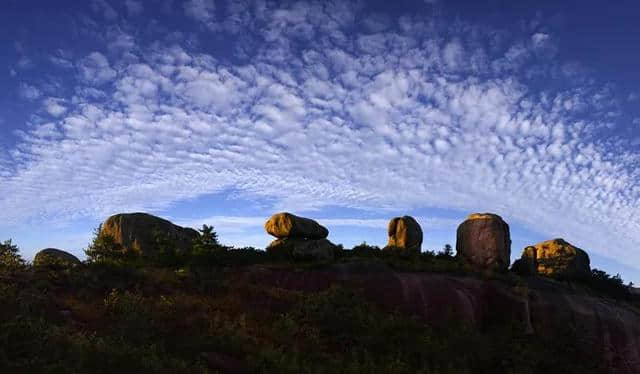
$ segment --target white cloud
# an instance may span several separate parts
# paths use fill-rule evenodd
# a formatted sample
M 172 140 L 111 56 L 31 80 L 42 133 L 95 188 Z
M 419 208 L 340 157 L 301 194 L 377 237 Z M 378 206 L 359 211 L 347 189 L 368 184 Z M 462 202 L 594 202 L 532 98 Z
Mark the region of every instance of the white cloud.
M 117 75 L 116 71 L 112 69 L 106 57 L 99 52 L 93 52 L 80 62 L 78 67 L 80 74 L 80 78 L 89 83 L 99 85 L 113 80 Z
M 328 206 L 352 207 L 385 212 L 438 206 L 463 211 L 493 211 L 550 237 L 560 236 L 596 253 L 640 263 L 640 256 L 633 251 L 640 243 L 640 190 L 633 151 L 611 150 L 610 145 L 593 136 L 595 130 L 607 131 L 610 94 L 599 87 L 546 88 L 544 81 L 526 74 L 554 68 L 551 59 L 540 63 L 529 35 L 500 42 L 497 52 L 487 51 L 473 38 L 483 32 L 470 32 L 462 26 L 430 33 L 432 26 L 406 19 L 402 28 L 365 35 L 351 35 L 357 12 L 340 2 L 323 5 L 300 3 L 285 5 L 270 4 L 238 11 L 238 23 L 248 32 L 229 44 L 241 44 L 248 56 L 238 64 L 162 42 L 134 46 L 128 56 L 107 58 L 96 51 L 77 64 L 81 84 L 54 127 L 30 132 L 14 152 L 16 170 L 0 184 L 0 206 L 6 222 L 57 217 L 103 217 L 119 211 L 159 210 L 181 200 L 232 189 L 251 199 L 269 198 L 273 210 L 306 211 Z M 186 4 L 185 13 L 206 23 L 215 22 L 213 3 L 197 1 Z M 115 83 L 107 90 L 93 87 L 108 82 Z M 291 45 L 304 40 L 304 50 Z
M 189 0 L 184 3 L 184 10 L 186 15 L 198 21 L 203 23 L 208 26 L 212 26 L 215 18 L 215 5 L 213 0 Z
M 66 107 L 62 105 L 63 102 L 64 101 L 56 98 L 49 98 L 45 99 L 44 104 L 46 111 L 51 115 L 55 117 L 59 117 L 65 113 L 66 113 L 67 109 Z
M 546 42 L 550 39 L 550 38 L 549 34 L 537 32 L 539 33 L 534 33 L 531 38 L 534 45 L 534 46 L 538 46 L 541 45 Z
M 26 99 L 30 100 L 34 100 L 39 98 L 41 95 L 41 91 L 36 87 L 27 83 L 21 83 L 18 90 L 18 92 L 19 96 Z

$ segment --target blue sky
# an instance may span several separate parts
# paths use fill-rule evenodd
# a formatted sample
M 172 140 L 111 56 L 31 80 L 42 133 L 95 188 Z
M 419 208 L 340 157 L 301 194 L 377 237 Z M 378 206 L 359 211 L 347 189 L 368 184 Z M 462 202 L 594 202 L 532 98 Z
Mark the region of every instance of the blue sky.
M 317 219 L 330 228 L 330 239 L 347 247 L 364 241 L 383 246 L 388 218 L 409 213 L 417 217 L 425 231 L 425 249 L 440 249 L 446 242 L 455 245 L 455 228 L 470 211 L 498 212 L 512 226 L 512 258 L 519 257 L 523 246 L 559 236 L 589 251 L 593 265 L 640 283 L 640 171 L 640 92 L 639 7 L 632 2 L 520 2 L 430 1 L 364 2 L 166 1 L 108 0 L 43 2 L 3 1 L 0 23 L 0 192 L 0 239 L 13 238 L 28 259 L 40 248 L 54 246 L 81 255 L 95 227 L 110 214 L 144 210 L 186 225 L 213 224 L 225 244 L 263 247 L 271 240 L 261 227 L 266 217 L 282 209 Z

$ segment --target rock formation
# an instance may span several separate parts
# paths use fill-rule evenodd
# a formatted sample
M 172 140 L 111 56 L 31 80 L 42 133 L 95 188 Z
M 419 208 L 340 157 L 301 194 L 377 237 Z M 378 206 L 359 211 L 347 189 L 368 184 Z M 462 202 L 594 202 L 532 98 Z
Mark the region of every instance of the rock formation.
M 101 233 L 109 235 L 114 238 L 115 242 L 121 245 L 124 251 L 132 251 L 146 255 L 151 254 L 154 250 L 157 238 L 167 239 L 177 250 L 182 251 L 190 249 L 194 240 L 200 235 L 196 230 L 175 225 L 167 220 L 145 213 L 131 213 L 129 214 L 119 214 L 109 217 L 101 226 Z
M 321 260 L 332 260 L 335 255 L 336 245 L 326 239 L 317 239 L 283 238 L 281 239 L 277 239 L 268 245 L 267 251 L 274 251 L 287 254 L 296 259 Z
M 68 267 L 78 265 L 82 262 L 78 258 L 70 253 L 63 250 L 52 248 L 47 248 L 39 251 L 35 256 L 33 262 L 33 266 L 57 266 Z
M 273 215 L 265 224 L 265 230 L 270 234 L 280 239 L 285 238 L 316 239 L 325 239 L 328 235 L 328 230 L 319 224 L 314 220 L 297 216 L 286 212 L 282 212 Z
M 511 241 L 510 236 L 509 226 L 500 216 L 489 213 L 475 213 L 470 215 L 457 229 L 457 239 L 456 246 L 457 256 L 462 260 L 478 270 L 501 271 L 506 271 L 509 266 L 510 262 Z
M 413 252 L 417 253 L 421 252 L 421 247 L 423 239 L 423 232 L 418 222 L 412 216 L 405 216 L 401 217 L 396 217 L 391 220 L 388 225 L 388 243 L 385 249 L 397 249 L 409 252 Z
M 328 236 L 328 230 L 312 219 L 300 217 L 285 212 L 274 214 L 265 224 L 265 230 L 270 234 L 277 238 L 266 249 L 268 252 L 281 254 L 298 259 L 313 260 L 330 260 L 334 258 L 336 248 L 338 247 L 325 238 Z
M 591 275 L 590 262 L 588 254 L 583 250 L 572 245 L 561 238 L 557 238 L 526 247 L 523 251 L 521 258 L 514 263 L 513 270 L 522 275 L 532 275 L 536 274 L 569 279 L 586 278 Z
M 435 326 L 451 323 L 452 318 L 473 328 L 482 331 L 503 327 L 520 329 L 525 333 L 548 337 L 561 336 L 566 330 L 575 331 L 580 337 L 573 342 L 576 347 L 591 352 L 593 362 L 604 369 L 602 373 L 619 374 L 636 374 L 640 365 L 640 312 L 634 306 L 577 290 L 570 285 L 546 278 L 526 278 L 526 292 L 519 292 L 510 285 L 499 281 L 447 274 L 382 271 L 345 271 L 342 263 L 325 270 L 298 272 L 285 269 L 252 269 L 250 275 L 251 281 L 262 286 L 272 285 L 282 289 L 306 292 L 320 292 L 336 285 L 358 289 L 373 303 L 382 308 L 425 321 Z

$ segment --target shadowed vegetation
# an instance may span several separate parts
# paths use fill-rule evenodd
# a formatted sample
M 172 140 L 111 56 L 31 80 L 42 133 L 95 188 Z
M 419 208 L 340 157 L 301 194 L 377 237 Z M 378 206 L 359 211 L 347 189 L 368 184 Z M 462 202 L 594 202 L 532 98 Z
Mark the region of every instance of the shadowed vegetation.
M 599 372 L 586 352 L 575 348 L 576 332 L 558 327 L 556 336 L 550 337 L 525 335 L 518 327 L 504 326 L 486 331 L 475 330 L 458 321 L 433 326 L 369 303 L 360 290 L 336 286 L 320 292 L 298 292 L 263 284 L 243 275 L 249 268 L 264 267 L 306 269 L 323 263 L 292 263 L 251 248 L 236 249 L 220 245 L 212 227 L 204 226 L 190 253 L 173 253 L 162 239 L 158 240 L 161 256 L 147 259 L 123 253 L 108 237 L 97 235 L 87 250 L 90 260 L 73 268 L 32 268 L 23 262 L 16 247 L 9 241 L 3 243 L 0 294 L 0 372 L 79 373 L 135 372 L 142 373 L 202 373 L 230 371 L 268 373 L 535 373 L 543 372 L 582 373 Z M 403 256 L 364 244 L 342 252 L 338 262 L 349 262 L 364 258 L 404 271 L 466 272 L 448 250 Z M 618 284 L 619 277 L 610 278 L 600 273 L 593 273 L 607 282 Z

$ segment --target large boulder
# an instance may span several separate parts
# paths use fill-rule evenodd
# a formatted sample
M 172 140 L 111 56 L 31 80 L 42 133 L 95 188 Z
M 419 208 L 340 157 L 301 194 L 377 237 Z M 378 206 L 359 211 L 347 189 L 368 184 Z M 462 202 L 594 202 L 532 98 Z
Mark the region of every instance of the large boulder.
M 154 251 L 158 240 L 168 241 L 172 245 L 179 251 L 184 251 L 191 248 L 194 240 L 199 237 L 199 233 L 195 230 L 191 228 L 185 228 L 174 224 L 167 220 L 145 213 L 130 213 L 128 214 L 118 214 L 110 217 L 101 225 L 101 233 L 113 237 L 116 243 L 120 244 L 124 251 L 131 252 L 130 251 L 146 255 L 151 255 Z
M 420 253 L 423 239 L 423 232 L 418 222 L 412 216 L 404 216 L 391 219 L 388 225 L 388 243 L 386 248 L 390 248 L 403 250 Z
M 280 254 L 284 257 L 302 260 L 333 260 L 338 247 L 327 239 L 313 239 L 291 238 L 282 238 L 275 240 L 266 248 L 267 252 Z
M 457 229 L 457 239 L 456 246 L 457 256 L 462 260 L 478 270 L 501 271 L 505 271 L 509 268 L 510 260 L 511 244 L 510 233 L 508 224 L 498 215 L 489 213 L 475 213 L 470 215 Z
M 33 266 L 44 266 L 69 267 L 81 264 L 81 261 L 77 257 L 70 253 L 63 250 L 52 248 L 47 248 L 39 251 L 35 256 L 33 262 Z
M 533 269 L 534 274 L 570 279 L 588 278 L 591 274 L 589 255 L 583 250 L 572 245 L 561 238 L 557 238 L 539 243 L 525 248 L 520 259 L 521 263 L 527 263 L 527 273 Z
M 311 219 L 298 216 L 285 212 L 275 214 L 265 222 L 265 230 L 270 234 L 277 238 L 290 238 L 313 239 L 325 239 L 328 235 L 328 229 Z

